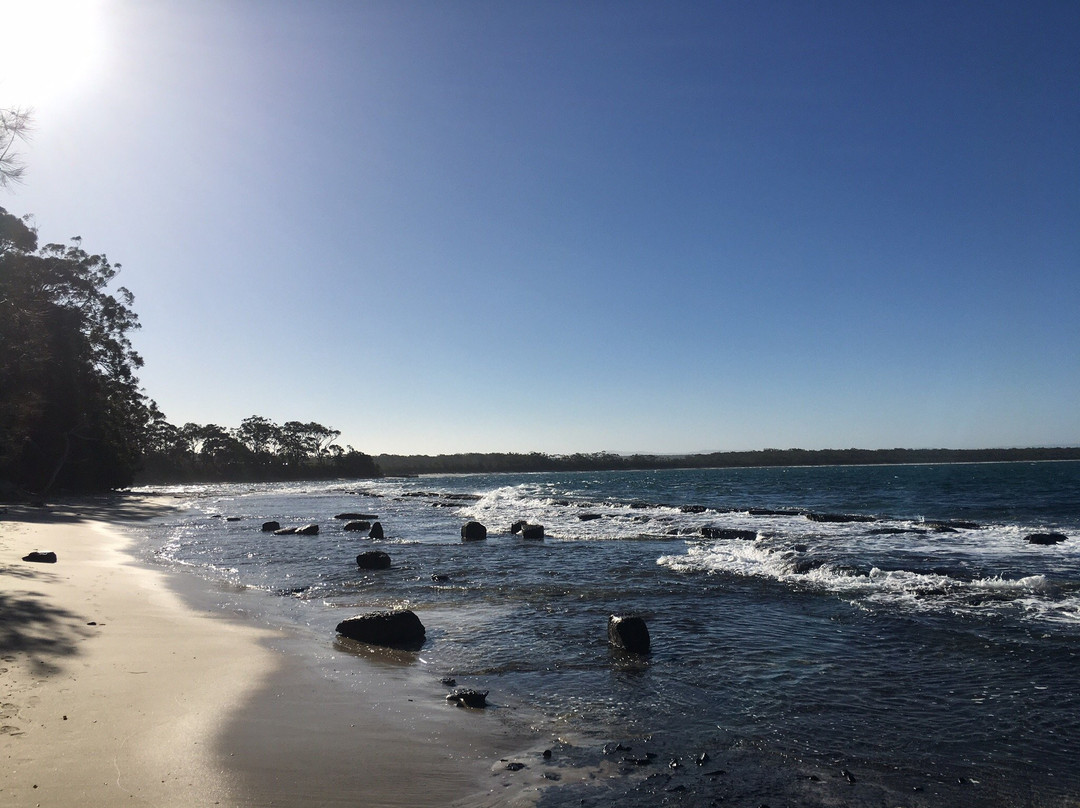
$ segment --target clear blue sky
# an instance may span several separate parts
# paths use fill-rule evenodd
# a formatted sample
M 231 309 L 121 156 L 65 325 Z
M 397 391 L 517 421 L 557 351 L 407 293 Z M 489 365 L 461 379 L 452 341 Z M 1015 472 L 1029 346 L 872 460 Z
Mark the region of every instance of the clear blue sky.
M 342 430 L 342 441 L 366 452 L 545 451 L 684 452 L 765 448 L 991 447 L 1080 444 L 1080 2 L 768 2 L 450 2 L 106 0 L 51 11 L 42 23 L 28 9 L 50 4 L 0 0 L 7 12 L 22 7 L 21 54 L 0 58 L 0 105 L 33 104 L 37 116 L 25 183 L 0 199 L 13 213 L 33 213 L 45 241 L 82 235 L 84 247 L 119 262 L 144 327 L 134 338 L 147 363 L 140 379 L 171 421 L 235 425 L 247 415 L 320 422 Z

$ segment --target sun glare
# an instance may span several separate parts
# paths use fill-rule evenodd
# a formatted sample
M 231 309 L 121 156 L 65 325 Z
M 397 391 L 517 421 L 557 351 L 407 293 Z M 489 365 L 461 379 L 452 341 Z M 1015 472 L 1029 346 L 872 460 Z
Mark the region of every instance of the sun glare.
M 99 0 L 0 0 L 0 26 L 4 33 L 0 45 L 0 107 L 25 106 L 39 106 L 80 89 L 91 79 L 99 66 L 103 55 L 103 3 Z

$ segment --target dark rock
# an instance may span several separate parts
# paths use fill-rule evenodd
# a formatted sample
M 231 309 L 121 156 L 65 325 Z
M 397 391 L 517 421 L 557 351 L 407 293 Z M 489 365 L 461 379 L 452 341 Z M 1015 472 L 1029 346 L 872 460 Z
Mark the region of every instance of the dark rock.
M 926 527 L 936 530 L 944 528 L 949 528 L 965 530 L 980 529 L 981 525 L 974 522 L 959 520 L 937 520 L 933 521 L 928 521 L 924 523 Z
M 706 526 L 701 529 L 701 535 L 706 538 L 729 540 L 756 540 L 758 535 L 756 531 L 752 530 L 729 528 L 721 528 L 710 526 Z
M 273 531 L 273 535 L 292 535 L 297 532 L 297 528 L 280 528 Z
M 701 505 L 684 505 L 680 507 L 680 512 L 688 514 L 698 514 L 706 512 L 707 508 Z
M 643 618 L 636 616 L 624 616 L 610 615 L 608 623 L 608 643 L 615 647 L 634 654 L 648 654 L 651 646 L 650 637 L 647 626 Z
M 57 563 L 57 556 L 55 552 L 50 551 L 46 552 L 33 551 L 21 559 L 24 561 L 38 563 Z
M 268 521 L 263 523 L 261 528 L 263 532 L 273 532 L 279 530 L 281 526 L 278 521 Z
M 375 550 L 359 554 L 356 558 L 356 562 L 359 568 L 372 570 L 387 569 L 391 567 L 391 559 L 389 555 L 382 551 Z
M 478 501 L 482 498 L 481 495 L 466 493 L 458 493 L 454 494 L 449 493 L 443 494 L 443 498 L 446 499 L 458 501 Z
M 750 508 L 747 512 L 753 516 L 791 516 L 802 515 L 801 511 L 790 509 L 777 509 L 755 508 Z
M 506 769 L 510 771 L 518 771 L 522 770 L 526 768 L 525 764 L 518 762 L 510 762 L 506 764 Z
M 338 514 L 333 518 L 341 520 L 366 520 L 371 521 L 379 519 L 378 515 L 347 512 L 345 513 Z
M 347 638 L 372 645 L 411 649 L 418 648 L 424 641 L 426 632 L 425 628 L 417 616 L 411 610 L 392 610 L 366 614 L 347 619 L 337 624 L 336 631 Z
M 510 530 L 511 534 L 518 534 L 524 526 L 528 524 L 526 520 L 519 520 L 511 525 Z
M 632 509 L 647 509 L 653 507 L 650 503 L 642 501 L 635 501 L 630 503 L 629 507 Z
M 450 687 L 455 687 L 457 683 L 455 678 L 451 677 L 446 677 L 441 680 L 441 684 Z
M 385 538 L 383 528 L 380 522 L 376 521 L 371 526 L 369 533 L 369 538 L 380 540 Z
M 446 696 L 447 701 L 454 703 L 460 706 L 474 708 L 482 708 L 486 706 L 486 698 L 489 691 L 480 691 L 469 689 L 459 689 L 454 691 Z
M 812 521 L 826 523 L 877 522 L 876 517 L 867 515 L 849 514 L 823 513 L 806 513 L 806 518 Z
M 471 521 L 463 525 L 460 532 L 462 541 L 470 541 L 485 540 L 487 537 L 487 528 L 481 523 L 475 521 Z
M 808 546 L 805 544 L 794 544 L 791 549 L 793 552 L 800 553 L 804 553 L 808 551 Z
M 549 749 L 545 749 L 542 754 L 542 757 L 546 760 L 550 760 L 552 757 L 552 750 Z
M 346 523 L 343 527 L 344 530 L 351 532 L 369 530 L 371 527 L 371 522 L 364 520 L 354 520 Z
M 1056 532 L 1049 532 L 1045 533 L 1035 533 L 1029 534 L 1024 538 L 1029 544 L 1044 545 L 1052 545 L 1063 542 L 1068 540 L 1068 537 L 1064 534 Z
M 244 518 L 243 517 L 237 516 L 228 516 L 230 517 L 226 517 L 226 521 L 229 522 L 236 522 L 240 521 Z
M 446 574 L 441 574 L 433 573 L 430 577 L 433 582 L 445 582 L 450 580 L 450 576 Z
M 319 534 L 319 524 L 308 524 L 295 530 L 296 535 L 303 535 L 307 536 Z
M 524 524 L 521 529 L 521 535 L 523 539 L 537 540 L 544 538 L 544 525 Z
M 602 518 L 602 515 L 597 513 L 585 513 L 578 515 L 579 520 L 584 521 L 590 521 Z

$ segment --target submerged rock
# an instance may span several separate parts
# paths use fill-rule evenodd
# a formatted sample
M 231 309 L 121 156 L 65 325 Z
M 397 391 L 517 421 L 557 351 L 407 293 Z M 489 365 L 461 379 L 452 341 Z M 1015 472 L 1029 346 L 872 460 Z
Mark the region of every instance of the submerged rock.
M 458 689 L 447 695 L 446 700 L 459 706 L 474 708 L 481 708 L 486 707 L 486 697 L 490 691 L 480 691 L 469 689 Z
M 476 521 L 470 521 L 462 526 L 460 534 L 463 541 L 470 541 L 485 540 L 487 537 L 487 529 L 483 524 Z
M 806 513 L 806 518 L 814 522 L 831 523 L 872 522 L 877 521 L 876 517 L 867 515 L 851 514 L 823 513 Z
M 335 515 L 334 519 L 345 520 L 366 520 L 370 521 L 378 519 L 378 515 L 360 513 L 346 512 Z
M 706 526 L 701 528 L 701 535 L 706 538 L 729 540 L 756 540 L 758 535 L 757 531 L 744 529 L 726 528 L 721 528 L 710 526 Z
M 579 520 L 584 521 L 590 521 L 602 518 L 602 514 L 596 513 L 584 513 L 578 515 Z
M 411 649 L 420 647 L 425 639 L 426 630 L 419 618 L 411 610 L 390 610 L 365 614 L 344 620 L 337 625 L 336 631 L 343 636 L 356 641 L 379 646 Z
M 1068 537 L 1064 534 L 1056 532 L 1047 532 L 1045 533 L 1034 533 L 1030 534 L 1025 537 L 1026 541 L 1030 544 L 1043 545 L 1052 545 L 1063 542 L 1068 540 Z
M 263 532 L 273 532 L 279 530 L 281 527 L 279 521 L 268 521 L 263 523 L 261 528 Z
M 383 569 L 387 569 L 391 567 L 391 558 L 387 553 L 377 550 L 360 553 L 356 558 L 356 562 L 359 568 L 372 570 Z
M 638 616 L 624 616 L 610 615 L 608 623 L 608 643 L 615 647 L 634 654 L 649 654 L 651 646 L 650 635 L 644 619 Z

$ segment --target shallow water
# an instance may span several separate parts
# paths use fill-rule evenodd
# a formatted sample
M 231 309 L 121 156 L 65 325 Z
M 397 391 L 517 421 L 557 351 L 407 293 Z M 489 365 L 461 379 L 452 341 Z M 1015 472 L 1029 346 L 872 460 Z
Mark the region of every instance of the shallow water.
M 160 561 L 241 586 L 253 618 L 298 627 L 316 662 L 350 660 L 350 649 L 334 643 L 333 627 L 342 617 L 377 608 L 412 607 L 429 629 L 422 651 L 377 663 L 404 666 L 428 680 L 452 675 L 460 685 L 488 690 L 496 711 L 554 749 L 550 763 L 529 763 L 551 778 L 541 804 L 708 804 L 710 800 L 754 800 L 779 804 L 1072 805 L 1080 787 L 1075 761 L 1080 746 L 1080 463 L 1043 463 L 460 476 L 301 485 L 185 487 L 173 490 L 187 507 L 147 531 L 147 547 Z M 644 615 L 653 639 L 653 654 L 637 659 L 613 652 L 606 643 L 606 619 L 612 612 Z M 377 514 L 386 530 L 385 541 L 345 532 L 334 515 L 345 510 Z M 358 571 L 352 557 L 374 546 L 391 554 L 393 568 L 378 572 Z M 269 518 L 291 525 L 319 522 L 318 536 L 273 536 L 258 529 Z M 520 518 L 546 526 L 544 541 L 525 541 L 507 532 Z M 459 528 L 471 518 L 489 526 L 486 542 L 461 542 Z M 1066 532 L 1071 540 L 1049 547 L 1025 543 L 1028 532 Z M 753 539 L 705 538 L 704 527 L 748 531 Z M 875 521 L 812 521 L 805 513 L 871 516 Z M 355 665 L 372 665 L 371 654 L 357 653 Z M 575 784 L 582 768 L 597 776 Z

